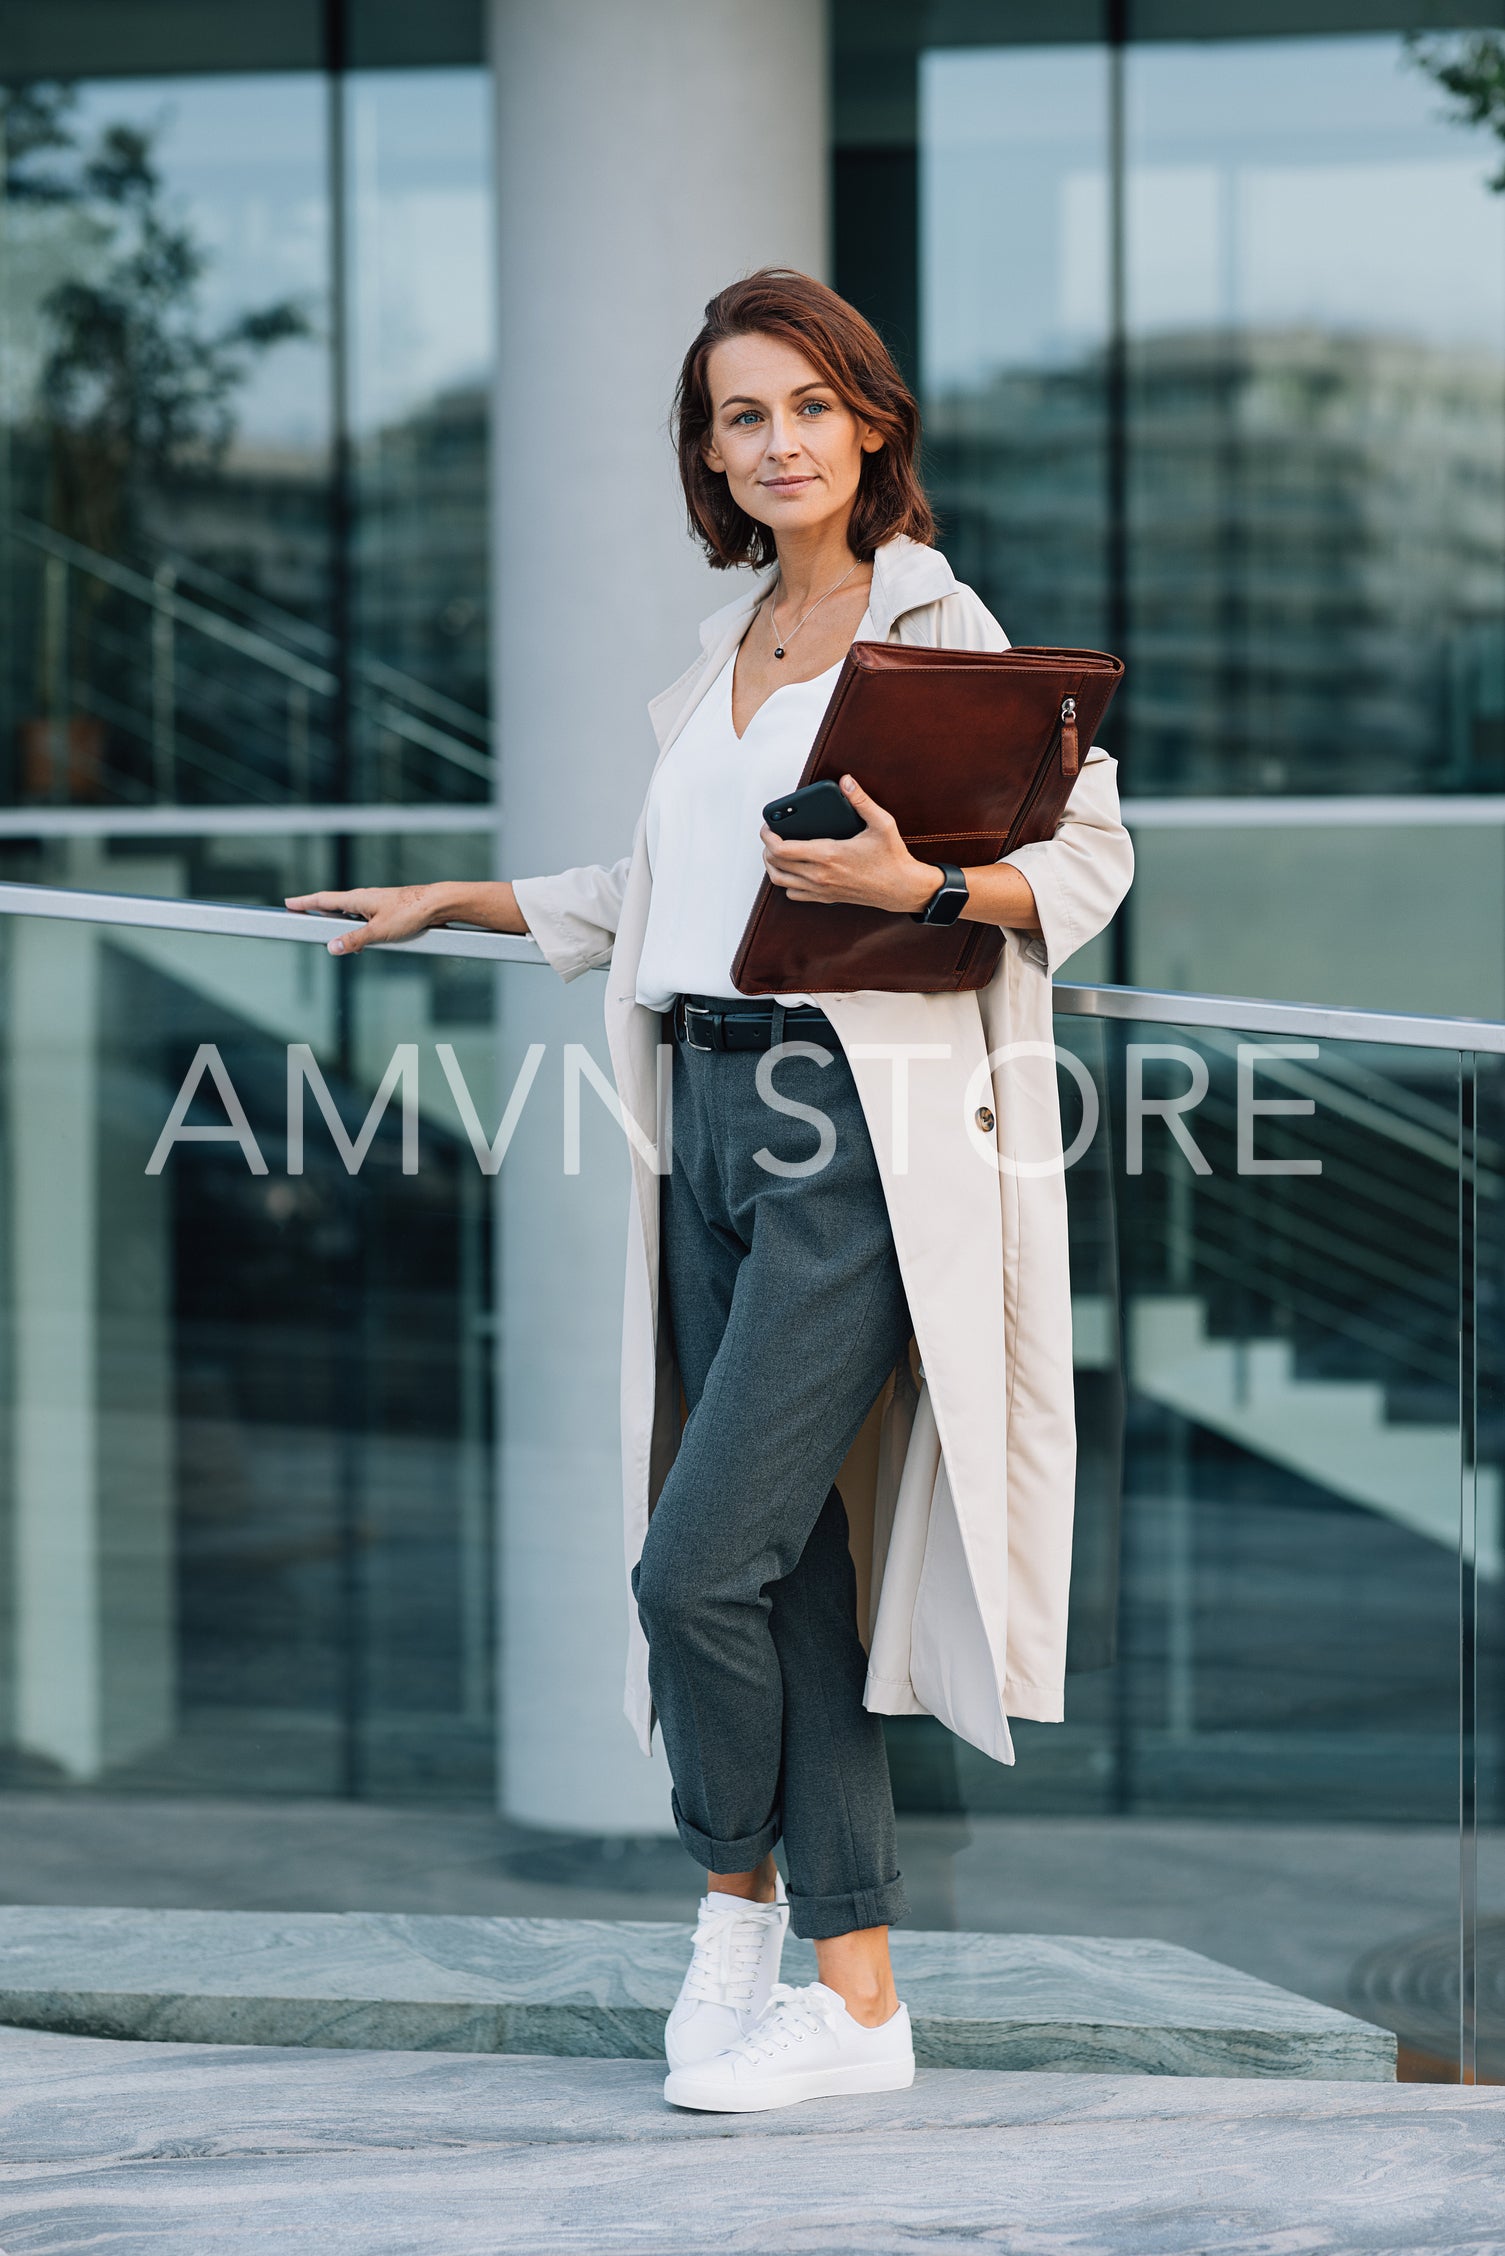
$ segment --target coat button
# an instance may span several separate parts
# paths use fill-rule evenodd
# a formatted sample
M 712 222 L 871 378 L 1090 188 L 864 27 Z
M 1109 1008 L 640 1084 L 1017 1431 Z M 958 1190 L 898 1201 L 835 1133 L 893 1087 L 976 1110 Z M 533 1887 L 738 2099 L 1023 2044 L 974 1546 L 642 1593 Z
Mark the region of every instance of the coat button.
M 984 1105 L 978 1108 L 975 1114 L 975 1120 L 977 1128 L 985 1133 L 993 1131 L 995 1124 L 995 1116 L 993 1110 Z

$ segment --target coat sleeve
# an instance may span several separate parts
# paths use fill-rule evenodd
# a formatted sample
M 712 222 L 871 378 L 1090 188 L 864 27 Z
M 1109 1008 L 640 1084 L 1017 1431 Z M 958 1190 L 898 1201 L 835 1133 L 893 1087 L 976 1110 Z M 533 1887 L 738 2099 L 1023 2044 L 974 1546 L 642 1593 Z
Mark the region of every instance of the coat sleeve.
M 1088 754 L 1053 838 L 1019 848 L 1003 860 L 1026 876 L 1034 894 L 1041 925 L 1041 934 L 1019 936 L 1023 954 L 1053 976 L 1068 958 L 1106 927 L 1130 887 L 1134 866 L 1133 846 L 1120 816 L 1115 760 L 1096 746 Z
M 626 857 L 611 866 L 582 866 L 551 876 L 514 880 L 514 892 L 529 932 L 552 967 L 567 981 L 609 962 L 618 927 L 631 859 Z
M 1130 887 L 1134 864 L 1132 844 L 1120 817 L 1115 761 L 1099 747 L 1089 751 L 1054 838 L 1020 848 L 1003 859 L 1026 877 L 1035 895 L 1042 933 L 1017 936 L 1023 954 L 1052 976 L 1069 957 L 1105 928 Z M 951 594 L 898 620 L 896 639 L 954 649 L 1005 650 L 1009 638 L 973 590 L 960 584 Z

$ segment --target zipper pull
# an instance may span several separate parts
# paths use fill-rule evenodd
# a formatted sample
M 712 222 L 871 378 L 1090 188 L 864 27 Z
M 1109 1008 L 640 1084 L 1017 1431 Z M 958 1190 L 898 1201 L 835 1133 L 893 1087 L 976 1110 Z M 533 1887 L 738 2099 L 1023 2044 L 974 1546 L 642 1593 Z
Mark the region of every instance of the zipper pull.
M 1076 713 L 1076 700 L 1074 696 L 1068 696 L 1063 699 L 1060 710 L 1061 754 L 1062 773 L 1067 776 L 1076 776 L 1079 765 L 1078 737 Z

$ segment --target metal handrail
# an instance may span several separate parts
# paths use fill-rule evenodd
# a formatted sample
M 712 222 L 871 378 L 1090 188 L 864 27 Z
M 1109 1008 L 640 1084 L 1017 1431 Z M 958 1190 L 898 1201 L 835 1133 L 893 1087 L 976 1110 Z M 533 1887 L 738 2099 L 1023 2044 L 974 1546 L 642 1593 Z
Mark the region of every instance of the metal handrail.
M 1128 987 L 1055 984 L 1054 1008 L 1063 1014 L 1109 1020 L 1209 1028 L 1391 1046 L 1505 1055 L 1505 1024 L 1481 1019 L 1399 1014 L 1346 1007 L 1145 990 Z
M 134 928 L 177 930 L 202 934 L 326 944 L 332 931 L 360 920 L 290 912 L 282 909 L 80 891 L 62 888 L 0 883 L 0 915 L 39 917 Z M 545 959 L 534 941 L 458 925 L 432 930 L 408 941 L 379 943 L 390 951 L 543 965 Z
M 1065 1015 L 1189 1028 L 1203 1027 L 1390 1046 L 1505 1056 L 1505 1023 L 1469 1018 L 1438 1017 L 1256 999 L 1058 982 L 1053 989 L 1054 1008 Z M 355 921 L 267 908 L 6 883 L 0 884 L 0 914 L 323 944 L 332 926 Z M 534 941 L 463 926 L 432 930 L 413 940 L 378 944 L 394 950 L 541 965 L 546 961 Z
M 498 816 L 494 804 L 456 801 L 326 803 L 279 801 L 249 805 L 153 802 L 91 807 L 33 804 L 0 808 L 0 839 L 103 839 L 254 836 L 412 835 L 494 833 Z

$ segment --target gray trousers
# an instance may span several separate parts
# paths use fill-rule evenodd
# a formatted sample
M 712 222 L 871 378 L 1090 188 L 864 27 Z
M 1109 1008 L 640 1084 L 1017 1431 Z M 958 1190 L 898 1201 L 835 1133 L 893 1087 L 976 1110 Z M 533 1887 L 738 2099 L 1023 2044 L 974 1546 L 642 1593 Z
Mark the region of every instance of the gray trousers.
M 673 1165 L 662 1194 L 668 1312 L 690 1412 L 678 1455 L 652 1517 L 633 1587 L 650 1650 L 650 1683 L 674 1783 L 674 1815 L 687 1850 L 711 1873 L 747 1872 L 783 1837 L 793 1932 L 818 1939 L 897 1920 L 905 1911 L 882 1724 L 862 1706 L 865 1673 L 845 1512 L 832 1480 L 885 1379 L 905 1350 L 911 1329 L 878 1170 L 850 1070 L 835 1038 L 822 1027 L 830 1062 L 786 1055 L 772 1077 L 778 1096 L 821 1108 L 836 1130 L 833 1156 L 817 1173 L 779 1174 L 754 1155 L 797 1164 L 817 1153 L 817 1127 L 766 1105 L 755 1086 L 759 1055 L 675 1049 Z

